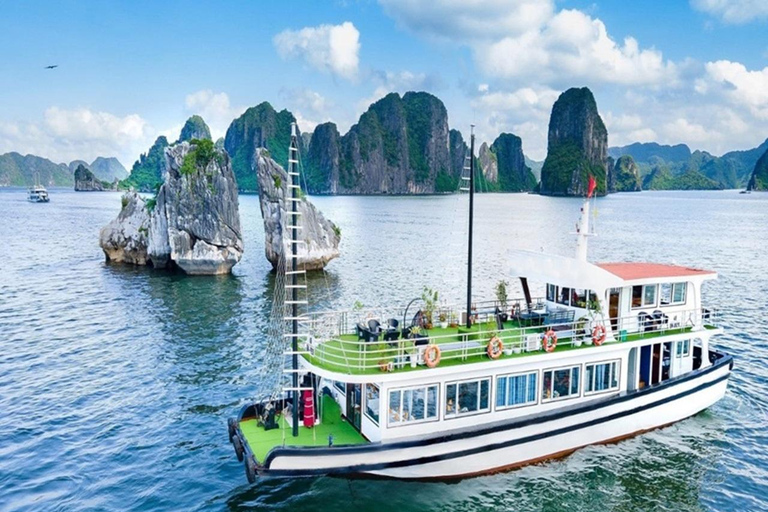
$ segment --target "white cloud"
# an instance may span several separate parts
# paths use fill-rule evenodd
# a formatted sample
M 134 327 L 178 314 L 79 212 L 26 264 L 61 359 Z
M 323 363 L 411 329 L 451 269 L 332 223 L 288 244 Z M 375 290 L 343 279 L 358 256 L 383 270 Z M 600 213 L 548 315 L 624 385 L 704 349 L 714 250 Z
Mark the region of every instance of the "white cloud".
M 306 27 L 299 30 L 286 30 L 276 35 L 273 40 L 274 46 L 282 59 L 297 58 L 304 60 L 307 64 L 316 69 L 350 80 L 356 79 L 358 73 L 360 44 L 359 39 L 360 34 L 356 27 L 350 22 L 345 22 L 339 25 L 322 25 L 315 27 Z
M 280 96 L 285 100 L 287 107 L 296 117 L 299 128 L 302 132 L 313 132 L 317 125 L 332 120 L 331 111 L 335 105 L 325 97 L 319 93 L 307 88 L 285 88 L 280 90 Z
M 658 136 L 655 130 L 649 127 L 647 122 L 639 115 L 635 114 L 627 114 L 615 115 L 610 111 L 601 116 L 607 128 L 609 137 L 609 146 L 621 146 L 630 144 L 636 142 L 649 142 L 658 140 Z
M 422 73 L 417 73 L 407 70 L 402 70 L 398 72 L 389 71 L 373 70 L 370 74 L 369 81 L 378 84 L 371 94 L 364 97 L 357 102 L 356 115 L 358 116 L 367 110 L 371 104 L 377 101 L 390 93 L 395 92 L 402 94 L 409 91 L 423 91 L 434 92 L 442 87 L 442 80 L 440 76 L 436 74 Z
M 604 23 L 577 10 L 562 10 L 549 19 L 545 25 L 515 37 L 505 37 L 494 42 L 475 46 L 475 58 L 482 70 L 490 75 L 505 78 L 534 78 L 539 81 L 556 84 L 578 80 L 591 84 L 610 83 L 628 85 L 651 85 L 668 84 L 676 80 L 676 66 L 672 62 L 664 60 L 661 52 L 654 49 L 641 49 L 635 38 L 627 37 L 621 45 L 611 38 Z
M 238 117 L 245 111 L 245 107 L 233 107 L 230 102 L 229 96 L 223 92 L 216 93 L 211 90 L 208 89 L 195 92 L 187 95 L 185 99 L 185 104 L 187 111 L 191 114 L 197 114 L 201 116 L 209 126 L 214 140 L 224 136 L 228 127 L 234 119 Z M 178 136 L 179 130 L 172 137 L 174 141 Z
M 24 123 L 0 122 L 0 153 L 14 151 L 24 154 L 33 154 L 48 158 L 54 161 L 67 163 L 72 160 L 79 159 L 90 161 L 99 156 L 117 156 L 128 168 L 139 151 L 145 151 L 151 141 L 152 129 L 144 119 L 137 114 L 131 114 L 121 117 L 111 113 L 83 108 L 68 110 L 53 106 L 46 110 L 41 121 Z
M 719 18 L 727 23 L 740 24 L 763 18 L 768 18 L 768 3 L 764 0 L 691 0 L 692 7 L 698 10 Z
M 521 34 L 541 25 L 551 16 L 553 9 L 553 2 L 549 0 L 442 0 L 434 1 L 412 0 L 379 0 L 385 11 L 398 22 L 400 26 L 417 33 L 437 39 L 471 41 L 493 39 Z
M 704 81 L 698 81 L 696 90 L 701 93 L 709 92 L 723 94 L 732 104 L 747 108 L 754 116 L 764 120 L 768 119 L 768 67 L 761 70 L 750 71 L 741 63 L 724 60 L 713 62 L 708 62 L 705 66 L 708 83 Z

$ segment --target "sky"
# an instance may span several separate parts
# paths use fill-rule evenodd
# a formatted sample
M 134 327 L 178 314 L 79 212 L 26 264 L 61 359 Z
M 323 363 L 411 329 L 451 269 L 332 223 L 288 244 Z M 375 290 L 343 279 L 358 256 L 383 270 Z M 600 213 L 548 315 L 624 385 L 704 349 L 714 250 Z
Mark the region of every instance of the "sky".
M 372 102 L 390 92 L 429 91 L 444 101 L 451 125 L 468 137 L 470 124 L 475 124 L 478 141 L 491 143 L 502 131 L 520 135 L 526 155 L 538 161 L 546 157 L 548 120 L 554 101 L 566 88 L 588 86 L 593 91 L 612 146 L 635 142 L 684 143 L 716 155 L 757 146 L 768 137 L 768 0 L 649 0 L 643 1 L 513 0 L 382 0 L 161 2 L 147 1 L 0 1 L 0 153 L 12 151 L 35 154 L 59 162 L 116 155 L 127 168 L 162 134 L 175 141 L 185 120 L 194 113 L 204 117 L 215 139 L 224 135 L 230 122 L 247 108 L 265 101 L 294 113 L 302 131 L 311 131 L 318 122 L 334 121 L 343 135 Z

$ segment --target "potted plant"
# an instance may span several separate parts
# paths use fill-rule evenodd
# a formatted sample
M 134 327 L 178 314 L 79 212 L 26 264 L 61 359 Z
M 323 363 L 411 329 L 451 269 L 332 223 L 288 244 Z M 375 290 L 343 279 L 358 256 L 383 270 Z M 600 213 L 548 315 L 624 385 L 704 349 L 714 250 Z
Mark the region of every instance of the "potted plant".
M 448 322 L 446 312 L 441 310 L 438 317 L 440 326 L 442 329 L 446 329 L 448 326 Z
M 425 286 L 422 293 L 422 299 L 424 303 L 424 312 L 426 319 L 427 326 L 426 324 L 427 329 L 431 329 L 433 325 L 433 315 L 435 311 L 438 300 L 438 292 L 430 288 Z
M 458 327 L 458 319 L 457 315 L 455 311 L 451 311 L 450 314 L 449 327 L 454 328 Z
M 376 353 L 379 358 L 378 366 L 381 372 L 393 371 L 389 368 L 393 367 L 393 362 L 389 360 L 389 354 L 387 353 L 389 346 L 385 343 L 379 343 L 376 347 Z
M 501 312 L 501 318 L 502 322 L 507 321 L 508 317 L 508 300 L 507 287 L 509 283 L 504 280 L 500 280 L 496 285 L 495 290 L 496 296 Z

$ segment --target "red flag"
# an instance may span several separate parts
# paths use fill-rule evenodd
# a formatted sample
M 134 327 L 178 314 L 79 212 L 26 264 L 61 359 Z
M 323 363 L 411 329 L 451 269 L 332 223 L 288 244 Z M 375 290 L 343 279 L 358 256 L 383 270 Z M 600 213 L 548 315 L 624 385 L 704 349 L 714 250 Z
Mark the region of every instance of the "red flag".
M 589 175 L 588 187 L 588 191 L 587 198 L 591 198 L 592 194 L 593 194 L 596 187 L 596 182 L 593 176 Z

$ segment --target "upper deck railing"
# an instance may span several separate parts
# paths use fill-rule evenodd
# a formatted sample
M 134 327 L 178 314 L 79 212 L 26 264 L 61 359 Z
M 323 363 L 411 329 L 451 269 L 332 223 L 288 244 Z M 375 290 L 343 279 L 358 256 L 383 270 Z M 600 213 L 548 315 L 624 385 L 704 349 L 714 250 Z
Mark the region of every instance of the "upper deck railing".
M 537 317 L 534 310 L 510 308 L 506 322 L 497 323 L 494 311 L 498 304 L 494 301 L 478 302 L 472 316 L 476 323 L 469 329 L 460 325 L 439 326 L 433 313 L 433 325 L 431 329 L 403 329 L 401 311 L 397 330 L 387 329 L 386 318 L 395 318 L 394 311 L 379 310 L 368 313 L 362 318 L 382 322 L 381 332 L 362 331 L 352 319 L 360 318 L 361 312 L 330 312 L 307 315 L 306 323 L 310 336 L 302 341 L 300 349 L 308 361 L 324 369 L 346 374 L 410 371 L 428 367 L 427 363 L 434 364 L 434 354 L 439 352 L 439 367 L 499 359 L 505 359 L 543 353 L 546 345 L 556 344 L 550 351 L 559 352 L 587 347 L 600 343 L 614 343 L 675 334 L 719 326 L 718 311 L 709 309 L 676 310 L 668 315 L 645 315 L 638 313 L 623 317 L 609 318 L 599 313 L 593 312 L 572 321 L 557 321 L 565 316 L 564 309 L 556 309 Z M 493 351 L 488 348 L 493 338 L 494 342 Z M 437 350 L 430 348 L 426 357 L 427 347 L 435 345 Z M 604 338 L 601 327 L 605 329 Z

